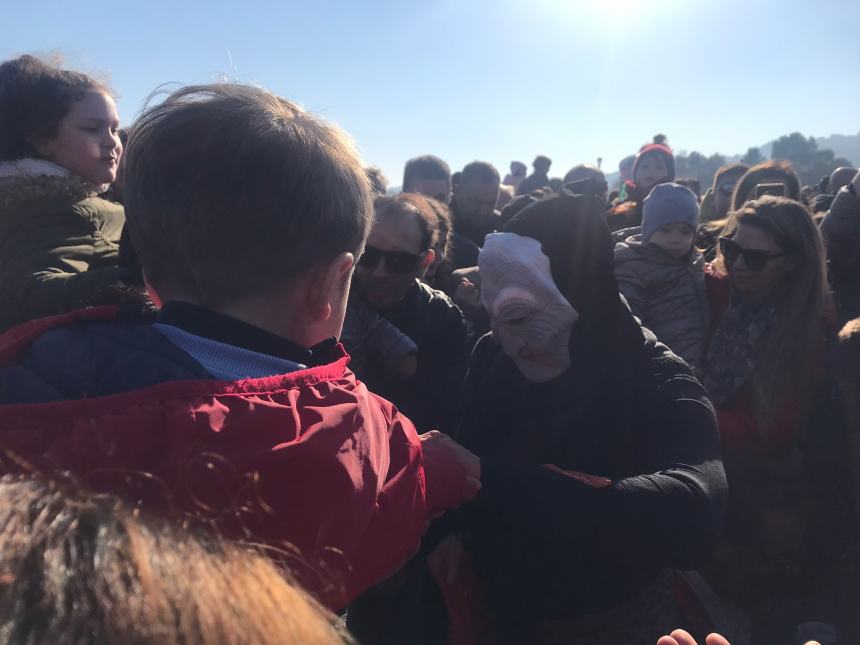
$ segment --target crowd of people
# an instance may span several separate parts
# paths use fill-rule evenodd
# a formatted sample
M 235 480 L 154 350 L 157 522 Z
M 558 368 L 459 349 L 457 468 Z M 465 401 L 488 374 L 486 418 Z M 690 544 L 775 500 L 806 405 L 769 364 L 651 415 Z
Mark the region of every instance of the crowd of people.
M 855 643 L 860 639 L 860 196 L 860 171 L 841 167 L 815 187 L 803 186 L 788 161 L 725 165 L 702 196 L 697 183 L 676 176 L 673 150 L 661 134 L 620 163 L 620 185 L 610 187 L 600 167 L 585 162 L 554 179 L 550 157 L 512 163 L 504 179 L 492 163 L 476 160 L 454 173 L 441 158 L 427 154 L 406 161 L 401 192 L 390 194 L 382 171 L 365 166 L 345 132 L 287 100 L 258 87 L 226 83 L 182 87 L 122 129 L 110 88 L 88 76 L 26 55 L 0 63 L 0 632 L 8 643 L 329 643 L 673 645 Z

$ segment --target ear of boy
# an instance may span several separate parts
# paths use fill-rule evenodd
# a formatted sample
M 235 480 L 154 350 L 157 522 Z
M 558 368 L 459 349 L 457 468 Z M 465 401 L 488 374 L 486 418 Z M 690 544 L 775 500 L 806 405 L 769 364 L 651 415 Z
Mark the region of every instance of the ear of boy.
M 310 347 L 331 337 L 338 337 L 341 331 L 355 259 L 353 253 L 341 253 L 330 261 L 319 265 L 299 276 L 285 279 L 283 285 L 272 291 L 262 294 L 258 293 L 243 299 L 212 307 L 213 310 L 287 339 L 305 347 Z M 175 300 L 201 306 L 200 300 L 191 293 L 167 286 L 160 287 L 158 293 L 150 286 L 150 290 L 156 300 L 165 304 Z
M 329 321 L 342 309 L 341 304 L 345 301 L 348 294 L 349 283 L 355 263 L 355 259 L 352 253 L 345 252 L 339 254 L 329 262 L 319 265 L 310 271 L 304 285 L 305 297 L 305 302 L 308 314 L 316 321 L 323 323 Z M 342 326 L 343 311 L 340 312 L 340 322 L 333 321 Z

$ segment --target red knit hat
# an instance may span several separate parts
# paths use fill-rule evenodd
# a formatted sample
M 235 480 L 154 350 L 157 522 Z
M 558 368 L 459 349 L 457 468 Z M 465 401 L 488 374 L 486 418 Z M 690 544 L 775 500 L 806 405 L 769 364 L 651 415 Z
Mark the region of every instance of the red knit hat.
M 643 158 L 647 155 L 652 154 L 659 154 L 664 156 L 669 175 L 665 181 L 673 181 L 675 178 L 675 162 L 672 149 L 665 145 L 656 143 L 652 143 L 642 147 L 637 154 L 633 165 L 632 176 L 635 182 L 636 174 Z

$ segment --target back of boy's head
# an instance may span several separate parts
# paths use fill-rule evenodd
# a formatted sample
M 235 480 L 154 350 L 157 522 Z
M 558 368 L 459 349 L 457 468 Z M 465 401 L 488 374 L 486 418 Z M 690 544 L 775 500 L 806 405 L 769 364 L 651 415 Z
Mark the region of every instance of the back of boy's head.
M 282 98 L 259 88 L 235 84 L 215 84 L 182 88 L 169 96 L 164 102 L 146 111 L 134 125 L 125 155 L 126 172 L 125 205 L 128 224 L 148 282 L 154 289 L 189 295 L 203 306 L 214 307 L 248 296 L 268 293 L 317 265 L 327 262 L 343 252 L 357 253 L 364 243 L 373 215 L 370 181 L 349 138 L 340 130 Z
M 642 239 L 647 241 L 656 230 L 665 225 L 676 222 L 683 222 L 691 226 L 694 230 L 698 227 L 699 213 L 699 207 L 698 200 L 692 191 L 685 186 L 670 182 L 656 185 L 644 200 L 642 222 Z

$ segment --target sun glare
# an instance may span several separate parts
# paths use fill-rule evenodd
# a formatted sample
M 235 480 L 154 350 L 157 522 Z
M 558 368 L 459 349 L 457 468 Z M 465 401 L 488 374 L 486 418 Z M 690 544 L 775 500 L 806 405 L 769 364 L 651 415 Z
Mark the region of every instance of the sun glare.
M 678 8 L 682 2 L 678 0 L 544 0 L 544 4 L 551 12 L 569 17 L 584 16 L 617 25 L 627 24 L 634 19 L 638 21 L 647 16 L 666 15 L 667 11 L 673 8 Z
M 629 15 L 631 13 L 644 8 L 649 4 L 638 0 L 591 0 L 591 3 L 603 12 L 609 14 Z

